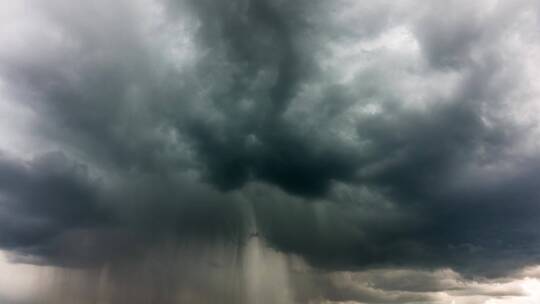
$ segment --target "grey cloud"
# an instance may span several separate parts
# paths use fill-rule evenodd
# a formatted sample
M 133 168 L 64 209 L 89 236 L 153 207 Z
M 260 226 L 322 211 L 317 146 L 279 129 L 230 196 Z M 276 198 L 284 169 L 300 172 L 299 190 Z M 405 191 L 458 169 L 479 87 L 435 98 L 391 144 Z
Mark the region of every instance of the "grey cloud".
M 321 301 L 325 300 L 340 303 L 352 302 L 357 303 L 446 303 L 453 300 L 465 303 L 483 303 L 488 300 L 511 300 L 527 296 L 519 282 L 496 280 L 468 280 L 452 270 L 442 269 L 431 271 L 397 268 L 382 268 L 356 272 L 310 272 L 302 271 L 295 274 L 299 277 L 294 281 L 301 282 L 298 287 L 302 292 L 303 297 L 299 299 L 300 302 Z
M 10 158 L 0 158 L 1 227 L 0 240 L 2 248 L 16 252 L 21 255 L 16 259 L 21 262 L 79 267 L 97 266 L 121 260 L 137 259 L 143 255 L 146 247 L 152 248 L 167 239 L 194 240 L 228 240 L 234 246 L 240 244 L 247 230 L 244 204 L 207 187 L 196 184 L 188 178 L 180 176 L 165 178 L 148 175 L 131 174 L 129 183 L 112 179 L 103 180 L 91 177 L 88 168 L 84 165 L 69 159 L 62 152 L 51 152 L 28 162 Z
M 227 1 L 146 2 L 85 5 L 92 17 L 64 0 L 36 7 L 45 15 L 44 32 L 58 30 L 59 37 L 37 57 L 30 48 L 20 53 L 1 52 L 0 72 L 13 97 L 36 113 L 35 134 L 64 152 L 26 163 L 2 158 L 0 165 L 0 187 L 2 203 L 2 247 L 51 259 L 58 254 L 103 262 L 112 251 L 102 249 L 115 242 L 125 248 L 117 256 L 144 254 L 140 247 L 151 247 L 164 239 L 222 241 L 239 244 L 255 229 L 276 250 L 301 256 L 313 265 L 324 269 L 364 269 L 376 266 L 450 267 L 467 275 L 502 275 L 525 265 L 537 263 L 538 237 L 533 225 L 538 216 L 536 187 L 538 159 L 518 150 L 529 132 L 506 114 L 522 87 L 511 80 L 524 81 L 524 69 L 502 41 L 513 15 L 527 8 L 519 6 L 503 15 L 504 5 L 488 15 L 481 5 L 470 7 L 461 2 L 429 4 L 421 11 L 387 2 L 377 5 L 360 4 L 359 17 L 339 24 L 327 3 L 262 1 Z M 368 44 L 395 27 L 408 29 L 414 55 L 386 47 L 358 51 L 361 65 L 346 82 L 335 74 L 348 67 L 325 67 L 325 57 L 357 47 L 356 42 Z M 170 36 L 182 36 L 192 48 L 188 62 L 175 67 L 177 58 L 166 52 L 178 47 Z M 366 301 L 378 302 L 379 291 L 352 291 L 334 286 L 327 296 L 339 300 L 360 298 L 360 293 L 373 293 Z M 79 239 L 88 239 L 87 253 L 78 253 Z M 416 295 L 401 295 L 387 301 L 415 300 Z M 451 19 L 440 15 L 455 6 Z M 162 18 L 154 26 L 143 19 Z M 433 291 L 450 287 L 430 286 Z M 56 243 L 56 251 L 45 246 Z M 336 3 L 335 10 L 347 9 Z
M 482 22 L 481 11 L 475 9 L 475 4 L 464 2 L 452 1 L 447 3 L 434 4 L 433 10 L 428 10 L 426 16 L 419 22 L 417 32 L 421 43 L 428 59 L 430 63 L 437 67 L 461 67 L 473 60 L 472 54 L 478 42 L 483 40 L 483 36 L 488 29 Z
M 0 178 L 2 229 L 0 240 L 2 247 L 38 257 L 46 255 L 54 238 L 71 230 L 84 229 L 107 225 L 109 218 L 100 202 L 98 187 L 99 181 L 93 180 L 88 176 L 87 170 L 83 165 L 69 161 L 62 153 L 52 153 L 40 157 L 28 163 L 3 157 L 0 163 Z

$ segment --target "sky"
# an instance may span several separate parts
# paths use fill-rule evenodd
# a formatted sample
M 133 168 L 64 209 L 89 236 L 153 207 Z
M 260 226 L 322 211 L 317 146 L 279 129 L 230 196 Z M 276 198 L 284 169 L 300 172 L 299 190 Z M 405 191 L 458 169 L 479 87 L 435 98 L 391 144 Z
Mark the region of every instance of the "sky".
M 532 0 L 430 0 L 293 0 L 94 0 L 0 0 L 0 300 L 3 304 L 233 303 L 238 304 L 535 304 L 540 302 L 540 122 L 540 2 Z

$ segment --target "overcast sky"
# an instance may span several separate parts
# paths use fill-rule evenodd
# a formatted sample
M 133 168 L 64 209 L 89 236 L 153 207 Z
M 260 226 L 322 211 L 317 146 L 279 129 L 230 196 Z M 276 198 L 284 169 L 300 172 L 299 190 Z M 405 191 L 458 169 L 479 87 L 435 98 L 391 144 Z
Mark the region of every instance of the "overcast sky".
M 536 304 L 540 299 L 540 65 L 540 2 L 533 0 L 433 0 L 335 0 L 114 0 L 79 1 L 65 0 L 0 0 L 0 302 L 12 304 L 232 303 L 253 304 L 405 303 L 468 304 Z

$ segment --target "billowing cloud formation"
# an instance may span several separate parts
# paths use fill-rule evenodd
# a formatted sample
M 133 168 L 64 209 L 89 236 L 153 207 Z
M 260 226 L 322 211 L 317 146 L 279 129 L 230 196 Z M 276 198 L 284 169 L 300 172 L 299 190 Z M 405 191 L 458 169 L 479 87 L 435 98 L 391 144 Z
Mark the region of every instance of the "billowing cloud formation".
M 13 253 L 18 261 L 77 268 L 103 269 L 104 265 L 132 265 L 170 242 L 181 248 L 179 256 L 195 256 L 184 251 L 224 250 L 219 265 L 236 265 L 253 238 L 260 238 L 276 251 L 305 260 L 313 270 L 329 272 L 380 269 L 451 269 L 465 278 L 504 276 L 526 266 L 538 264 L 540 234 L 534 229 L 540 217 L 538 122 L 539 70 L 535 63 L 540 59 L 539 6 L 533 1 L 435 1 L 428 4 L 417 1 L 296 1 L 260 0 L 210 1 L 99 1 L 85 4 L 56 0 L 47 2 L 17 1 L 2 5 L 0 43 L 8 46 L 0 50 L 0 203 L 0 247 Z M 425 280 L 398 279 L 397 285 L 411 282 L 403 294 L 387 286 L 376 289 L 330 276 L 308 280 L 323 290 L 320 301 L 399 302 L 429 301 L 424 293 L 462 287 L 429 288 Z M 375 285 L 393 284 L 393 279 L 381 274 Z M 315 287 L 303 288 L 306 297 Z

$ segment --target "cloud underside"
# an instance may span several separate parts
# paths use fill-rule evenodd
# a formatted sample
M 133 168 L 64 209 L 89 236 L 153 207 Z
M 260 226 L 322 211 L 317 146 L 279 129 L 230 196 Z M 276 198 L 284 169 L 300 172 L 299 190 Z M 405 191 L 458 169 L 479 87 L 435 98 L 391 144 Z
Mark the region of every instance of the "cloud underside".
M 240 248 L 259 236 L 273 250 L 305 260 L 311 269 L 336 275 L 304 278 L 306 295 L 321 285 L 319 297 L 332 301 L 378 303 L 427 301 L 442 290 L 462 290 L 457 281 L 473 277 L 501 277 L 539 262 L 539 170 L 537 102 L 540 51 L 539 6 L 533 1 L 498 2 L 436 1 L 430 3 L 382 1 L 231 1 L 101 1 L 76 5 L 67 1 L 4 4 L 6 13 L 0 16 L 0 42 L 6 46 L 0 53 L 0 249 L 14 253 L 17 261 L 87 269 L 139 259 L 171 239 L 182 246 L 217 243 L 229 248 Z M 380 291 L 394 289 L 358 283 L 373 280 L 407 285 L 405 277 L 441 275 L 432 269 L 445 269 L 455 286 L 414 291 L 417 286 L 428 286 L 424 276 L 405 288 L 379 296 Z M 386 273 L 370 273 L 370 279 L 345 277 L 346 272 L 399 268 L 399 280 Z

